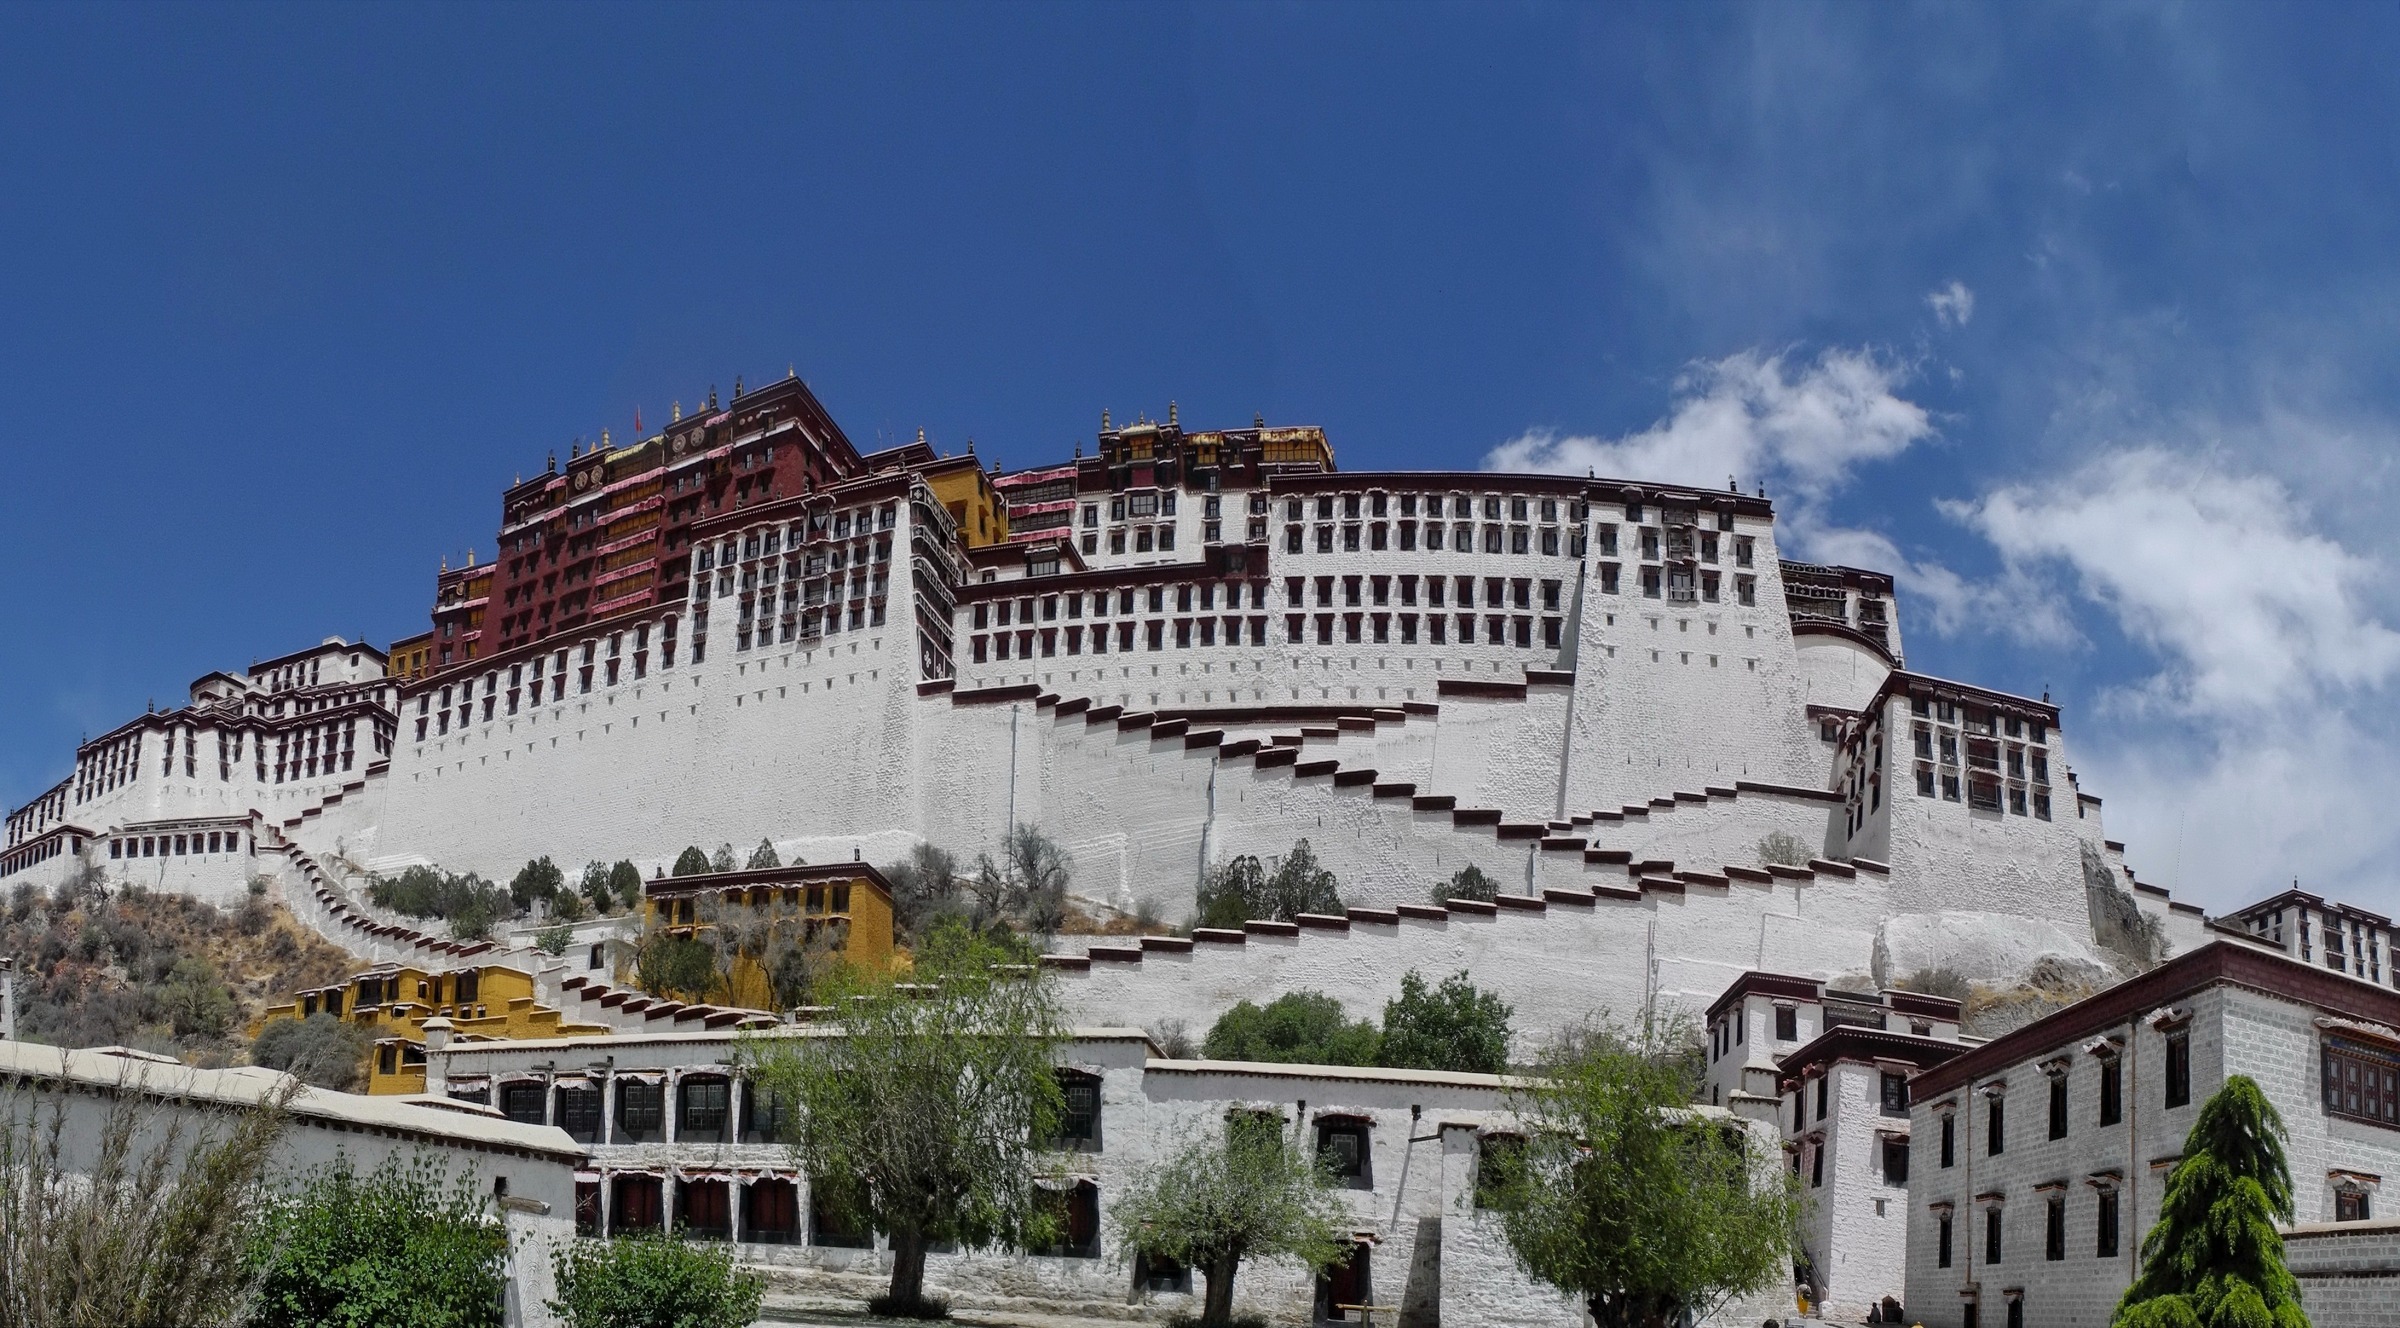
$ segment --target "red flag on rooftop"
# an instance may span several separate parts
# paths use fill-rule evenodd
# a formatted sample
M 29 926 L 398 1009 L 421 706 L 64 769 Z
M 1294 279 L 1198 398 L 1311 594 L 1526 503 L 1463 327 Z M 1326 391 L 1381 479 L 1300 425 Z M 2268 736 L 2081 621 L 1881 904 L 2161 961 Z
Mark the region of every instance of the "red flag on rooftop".
M 642 435 L 642 430 L 641 419 L 638 404 L 634 409 L 635 435 L 638 442 Z

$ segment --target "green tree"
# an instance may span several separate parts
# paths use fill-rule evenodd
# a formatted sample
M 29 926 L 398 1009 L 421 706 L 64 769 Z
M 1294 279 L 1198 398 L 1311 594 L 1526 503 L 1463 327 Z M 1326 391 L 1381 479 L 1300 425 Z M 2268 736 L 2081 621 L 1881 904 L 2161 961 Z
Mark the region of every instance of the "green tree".
M 1816 856 L 1805 842 L 1785 831 L 1774 831 L 1761 839 L 1756 847 L 1761 865 L 1772 866 L 1803 867 Z
M 509 889 L 511 899 L 519 913 L 529 912 L 534 902 L 553 902 L 565 887 L 564 873 L 547 855 L 527 863 L 512 880 Z
M 590 904 L 596 914 L 608 914 L 615 905 L 615 894 L 611 881 L 611 872 L 608 865 L 595 860 L 587 863 L 582 872 L 577 890 Z
M 552 902 L 552 916 L 557 922 L 571 923 L 581 919 L 586 907 L 583 895 L 576 890 L 562 890 Z
M 309 1084 L 339 1091 L 354 1091 L 363 1083 L 365 1062 L 373 1047 L 373 1039 L 364 1029 L 337 1016 L 321 1012 L 302 1019 L 279 1018 L 267 1021 L 252 1044 L 252 1062 L 258 1066 L 285 1071 Z
M 715 873 L 724 873 L 736 870 L 737 860 L 730 842 L 722 843 L 710 859 L 710 872 Z
M 16 1328 L 234 1328 L 258 1279 L 251 1246 L 260 1225 L 260 1194 L 287 1121 L 288 1091 L 275 1090 L 256 1106 L 236 1110 L 185 1098 L 166 1116 L 136 1090 L 75 1104 L 79 1130 L 96 1127 L 92 1152 L 70 1169 L 65 1158 L 66 1110 L 59 1096 L 0 1090 L 0 1323 Z M 126 1080 L 140 1079 L 142 1071 L 128 1066 Z
M 1454 900 L 1462 900 L 1490 903 L 1498 896 L 1498 883 L 1472 863 L 1455 873 L 1448 881 L 1437 883 L 1431 893 L 1431 901 L 1438 905 Z
M 558 1248 L 553 1254 L 559 1297 L 548 1304 L 572 1328 L 746 1328 L 757 1319 L 763 1294 L 761 1278 L 736 1270 L 731 1249 L 651 1233 L 602 1241 L 581 1241 Z
M 1372 1022 L 1347 1020 L 1339 1000 L 1318 991 L 1300 991 L 1285 994 L 1262 1006 L 1241 1000 L 1219 1017 L 1203 1041 L 1202 1054 L 1209 1059 L 1356 1066 L 1377 1065 L 1380 1036 Z
M 573 941 L 574 933 L 572 925 L 566 921 L 559 921 L 540 930 L 536 937 L 536 946 L 544 953 L 554 957 L 562 955 Z
M 892 1254 L 890 1290 L 879 1312 L 920 1315 L 937 1310 L 922 1294 L 928 1245 L 948 1241 L 967 1247 L 1038 1245 L 1054 1224 L 1039 1201 L 1044 1156 L 1035 1141 L 1052 1136 L 1064 1105 L 1053 1061 L 1065 1037 L 1054 981 L 1042 970 L 1005 967 L 1015 954 L 957 922 L 938 927 L 920 946 L 911 987 L 866 978 L 841 1002 L 840 1036 L 802 1038 L 769 1034 L 746 1039 L 737 1056 L 755 1080 L 796 1109 L 789 1154 L 837 1219 L 887 1233 Z
M 1279 863 L 1266 882 L 1265 898 L 1272 918 L 1287 922 L 1302 913 L 1340 915 L 1345 911 L 1335 875 L 1319 863 L 1307 839 L 1303 837 Z
M 2113 1322 L 2116 1328 L 2309 1328 L 2296 1281 L 2287 1268 L 2277 1224 L 2293 1220 L 2293 1193 L 2284 1146 L 2286 1130 L 2278 1112 L 2252 1078 L 2233 1075 L 2203 1104 L 2163 1195 L 2159 1221 L 2143 1240 L 2141 1273 L 2120 1299 Z
M 746 867 L 752 870 L 777 868 L 783 865 L 770 839 L 763 838 L 758 846 L 749 856 Z
M 356 1175 L 346 1157 L 306 1174 L 297 1188 L 271 1201 L 255 1248 L 264 1271 L 250 1325 L 254 1328 L 492 1328 L 502 1323 L 507 1237 L 487 1216 L 484 1192 L 471 1171 L 452 1179 L 441 1164 L 420 1154 L 407 1160 L 394 1156 L 366 1175 Z
M 922 841 L 911 848 L 908 856 L 884 867 L 884 874 L 892 889 L 896 931 L 909 940 L 921 936 L 941 917 L 963 915 L 962 893 L 963 883 L 954 854 Z
M 1072 855 L 1036 828 L 1021 823 L 1004 835 L 999 858 L 980 854 L 974 875 L 962 882 L 973 903 L 972 916 L 979 928 L 1008 923 L 1045 935 L 1053 933 L 1065 922 L 1067 886 L 1072 882 Z
M 1260 860 L 1252 855 L 1239 855 L 1212 868 L 1206 875 L 1198 890 L 1196 926 L 1238 930 L 1246 921 L 1272 915 L 1266 900 L 1266 876 Z
M 720 973 L 714 948 L 704 940 L 656 931 L 644 939 L 635 955 L 635 981 L 646 992 L 696 1003 L 707 1001 L 719 985 Z
M 1580 1298 L 1599 1328 L 1637 1328 L 1709 1317 L 1726 1299 L 1766 1288 L 1789 1272 L 1799 1208 L 1792 1177 L 1725 1114 L 1690 1106 L 1684 1078 L 1671 1050 L 1637 1042 L 1602 1028 L 1569 1040 L 1514 1096 L 1511 1108 L 1528 1129 L 1522 1147 L 1486 1152 L 1477 1188 L 1497 1210 L 1518 1262 L 1532 1276 Z
M 1288 1138 L 1278 1115 L 1243 1112 L 1185 1144 L 1163 1163 L 1138 1169 L 1114 1203 L 1111 1216 L 1120 1244 L 1200 1270 L 1206 1279 L 1201 1325 L 1230 1324 L 1235 1276 L 1243 1259 L 1290 1257 L 1319 1272 L 1342 1257 L 1348 1216 L 1326 1163 Z
M 676 859 L 670 874 L 675 877 L 683 877 L 707 874 L 711 869 L 708 855 L 696 846 L 688 846 Z
M 175 1034 L 179 1037 L 217 1038 L 225 1035 L 236 1011 L 233 996 L 213 963 L 203 957 L 189 956 L 177 960 L 160 990 L 160 999 Z
M 640 903 L 644 888 L 644 881 L 637 867 L 628 860 L 619 860 L 610 870 L 608 879 L 610 890 L 622 907 L 629 910 L 634 908 Z M 678 875 L 686 874 L 679 871 Z
M 1431 989 L 1414 969 L 1403 976 L 1399 997 L 1386 1004 L 1378 1062 L 1386 1066 L 1474 1073 L 1498 1074 L 1507 1069 L 1512 1008 L 1495 994 L 1476 989 L 1462 969 Z

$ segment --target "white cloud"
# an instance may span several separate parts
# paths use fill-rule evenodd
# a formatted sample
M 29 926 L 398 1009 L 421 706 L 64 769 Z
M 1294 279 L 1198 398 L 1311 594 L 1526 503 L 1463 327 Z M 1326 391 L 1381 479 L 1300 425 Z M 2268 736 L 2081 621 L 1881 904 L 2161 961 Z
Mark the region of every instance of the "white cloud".
M 1954 279 L 1945 286 L 1935 290 L 1926 296 L 1926 302 L 1942 325 L 1961 328 L 1970 321 L 1974 312 L 1975 298 L 1974 292 L 1962 282 Z
M 2065 601 L 2036 578 L 2013 568 L 1991 581 L 1972 581 L 1938 562 L 1911 558 L 1879 531 L 1821 525 L 1811 513 L 1799 513 L 1786 517 L 1781 537 L 1795 553 L 1811 561 L 1884 571 L 1892 574 L 1901 592 L 1903 611 L 1928 623 L 1938 635 L 1952 636 L 2001 628 L 2021 642 L 2064 647 L 2080 644 L 2084 638 L 2072 621 Z
M 1945 510 L 1990 541 L 2017 577 L 2054 569 L 2072 578 L 2079 593 L 2108 612 L 2128 636 L 2157 651 L 2162 668 L 2145 683 L 2140 699 L 2187 715 L 2251 715 L 2387 682 L 2400 667 L 2400 635 L 2376 619 L 2369 603 L 2377 566 L 2315 530 L 2281 484 L 2260 476 L 2228 473 L 2209 458 L 2140 447 L 2110 455 L 2046 485 L 2004 487 L 1973 503 L 1945 505 Z
M 1782 356 L 1748 351 L 1691 366 L 1675 383 L 1677 398 L 1669 416 L 1645 430 L 1614 439 L 1536 430 L 1493 449 L 1484 460 L 1487 470 L 1594 474 L 1712 487 L 1731 478 L 1797 489 L 1803 499 L 1820 499 L 1842 483 L 1855 465 L 1898 455 L 1935 432 L 1928 412 L 1894 392 L 1907 371 L 1870 349 L 1832 349 L 1795 368 Z

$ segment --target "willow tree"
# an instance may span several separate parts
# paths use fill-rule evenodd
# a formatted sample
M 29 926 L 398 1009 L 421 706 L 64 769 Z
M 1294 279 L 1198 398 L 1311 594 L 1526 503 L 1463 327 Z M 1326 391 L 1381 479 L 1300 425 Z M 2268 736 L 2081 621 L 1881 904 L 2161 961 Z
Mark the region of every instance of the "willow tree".
M 2294 1218 L 2292 1187 L 2284 1148 L 2285 1128 L 2275 1108 L 2252 1078 L 2234 1075 L 2202 1106 L 2162 1198 L 2160 1219 L 2143 1241 L 2141 1273 L 2117 1305 L 2115 1328 L 2309 1328 L 2295 1277 L 2287 1269 L 2277 1224 Z
M 840 1022 L 822 1032 L 762 1035 L 743 1042 L 738 1057 L 755 1080 L 796 1109 L 787 1144 L 794 1165 L 809 1177 L 815 1200 L 845 1224 L 886 1233 L 893 1258 L 888 1296 L 870 1306 L 879 1313 L 930 1318 L 944 1309 L 923 1294 L 923 1271 L 928 1247 L 946 1242 L 972 1248 L 1039 1245 L 1054 1233 L 1037 1183 L 1045 1174 L 1042 1140 L 1053 1137 L 1065 1107 L 1054 1064 L 1066 1034 L 1052 980 L 1041 969 L 1016 964 L 1017 954 L 954 921 L 935 929 L 918 949 L 911 984 L 896 985 L 876 975 L 855 975 L 856 985 L 834 998 Z
M 1112 1221 L 1123 1245 L 1199 1270 L 1206 1277 L 1201 1325 L 1231 1323 L 1233 1286 L 1243 1260 L 1294 1258 L 1320 1273 L 1345 1255 L 1343 1232 L 1348 1219 L 1328 1163 L 1287 1136 L 1277 1115 L 1245 1112 L 1185 1142 L 1166 1162 L 1138 1170 L 1112 1209 Z
M 1579 1298 L 1599 1328 L 1637 1328 L 1706 1318 L 1734 1296 L 1761 1291 L 1788 1274 L 1800 1207 L 1791 1178 L 1737 1120 L 1689 1103 L 1686 1080 L 1670 1049 L 1599 1028 L 1574 1036 L 1514 1092 L 1512 1105 L 1526 1132 L 1521 1145 L 1486 1150 L 1477 1184 L 1485 1206 L 1495 1208 L 1519 1264 L 1532 1276 Z

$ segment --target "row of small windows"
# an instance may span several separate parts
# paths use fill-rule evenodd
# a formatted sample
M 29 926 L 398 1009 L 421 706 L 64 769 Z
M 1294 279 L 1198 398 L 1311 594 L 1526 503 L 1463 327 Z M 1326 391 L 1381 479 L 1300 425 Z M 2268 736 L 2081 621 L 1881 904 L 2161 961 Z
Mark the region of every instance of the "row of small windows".
M 2121 1199 L 2116 1187 L 2096 1187 L 2091 1240 L 2092 1258 L 2115 1259 L 2120 1253 Z M 2061 1262 L 2068 1258 L 2067 1198 L 2063 1190 L 2052 1189 L 2044 1197 L 2044 1261 Z M 2003 1265 L 2006 1251 L 2003 1202 L 1986 1202 L 1984 1209 L 1984 1247 L 1982 1261 L 1985 1266 Z M 1953 1213 L 1945 1209 L 1936 1212 L 1935 1249 L 1937 1267 L 1950 1268 L 1954 1261 Z M 2015 1320 L 2022 1301 L 2011 1301 L 2011 1319 Z
M 479 701 L 482 722 L 565 699 L 572 684 L 577 695 L 590 693 L 596 685 L 610 687 L 649 676 L 652 660 L 652 624 L 638 624 L 630 631 L 612 632 L 604 641 L 593 639 L 509 666 L 504 694 L 498 670 L 484 675 L 479 699 L 475 679 L 419 694 L 414 732 L 417 742 L 449 733 L 454 724 L 462 730 L 474 723 Z M 672 615 L 658 624 L 657 661 L 661 670 L 675 667 L 678 620 Z M 692 662 L 700 662 L 699 642 L 694 639 Z
M 190 833 L 112 836 L 110 840 L 110 858 L 118 859 L 239 853 L 247 851 L 244 833 L 236 831 L 194 831 Z
M 886 503 L 877 508 L 814 513 L 784 525 L 771 526 L 700 547 L 694 570 L 704 572 L 719 566 L 775 554 L 786 549 L 797 551 L 806 543 L 830 539 L 841 540 L 896 528 L 897 503 Z

